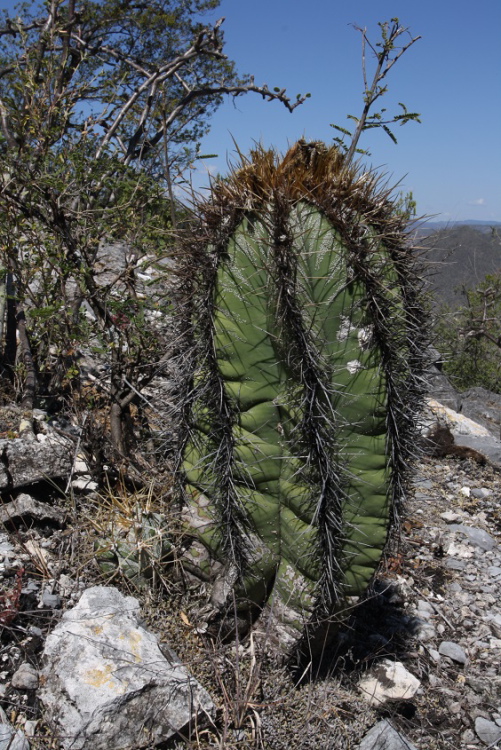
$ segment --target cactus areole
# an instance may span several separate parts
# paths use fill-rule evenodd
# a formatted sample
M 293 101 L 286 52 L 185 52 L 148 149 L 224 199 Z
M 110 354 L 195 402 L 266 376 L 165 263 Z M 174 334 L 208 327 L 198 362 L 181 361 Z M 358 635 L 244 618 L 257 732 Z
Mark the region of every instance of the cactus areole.
M 420 276 L 405 233 L 405 223 L 375 176 L 346 165 L 337 149 L 300 140 L 281 160 L 274 152 L 258 151 L 228 178 L 216 184 L 210 201 L 203 206 L 204 226 L 188 247 L 185 278 L 189 288 L 185 308 L 185 327 L 191 380 L 183 401 L 181 474 L 188 530 L 200 559 L 200 570 L 214 579 L 218 606 L 240 622 L 250 622 L 265 611 L 276 626 L 285 649 L 319 651 L 329 623 L 336 622 L 352 597 L 364 594 L 384 551 L 390 529 L 403 499 L 415 437 L 415 416 L 421 404 L 426 325 L 420 303 Z

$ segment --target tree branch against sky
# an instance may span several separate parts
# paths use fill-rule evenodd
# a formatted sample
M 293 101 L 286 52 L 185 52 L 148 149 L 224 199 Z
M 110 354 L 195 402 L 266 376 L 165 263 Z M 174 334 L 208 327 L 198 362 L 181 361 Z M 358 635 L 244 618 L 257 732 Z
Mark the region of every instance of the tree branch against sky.
M 399 102 L 400 112 L 393 116 L 387 117 L 385 107 L 376 113 L 371 110 L 378 99 L 386 94 L 388 90 L 388 84 L 383 82 L 391 69 L 407 50 L 422 37 L 412 37 L 407 28 L 401 26 L 398 18 L 392 18 L 390 22 L 378 22 L 382 38 L 375 44 L 370 41 L 366 28 L 353 27 L 362 34 L 362 68 L 364 85 L 363 108 L 360 116 L 348 115 L 348 118 L 355 122 L 356 126 L 353 133 L 337 125 L 331 125 L 345 136 L 352 138 L 346 150 L 346 159 L 351 162 L 355 153 L 369 154 L 366 150 L 360 150 L 358 146 L 362 132 L 381 127 L 396 145 L 397 140 L 390 126 L 398 124 L 403 126 L 410 121 L 420 122 L 420 115 L 414 112 L 409 112 L 407 108 L 403 103 Z M 376 65 L 371 82 L 367 58 L 367 48 L 371 51 L 376 61 Z M 408 42 L 398 47 L 397 42 L 402 35 L 408 36 Z M 341 147 L 345 148 L 344 139 L 337 137 L 333 140 Z
M 250 76 L 238 77 L 233 62 L 228 60 L 223 50 L 222 18 L 211 27 L 203 26 L 195 19 L 206 10 L 215 8 L 219 3 L 198 1 L 188 7 L 172 0 L 124 4 L 118 1 L 88 2 L 79 7 L 71 0 L 51 0 L 46 18 L 26 13 L 26 19 L 7 19 L 0 31 L 1 45 L 0 92 L 9 91 L 9 101 L 17 104 L 20 113 L 38 104 L 45 108 L 44 133 L 52 146 L 79 131 L 95 141 L 97 158 L 110 145 L 127 162 L 144 157 L 161 138 L 164 131 L 173 131 L 172 146 L 187 140 L 182 125 L 190 125 L 190 137 L 206 133 L 211 115 L 226 95 L 236 96 L 250 92 L 256 93 L 268 100 L 277 100 L 291 111 L 305 100 L 301 96 L 292 102 L 283 90 L 256 85 Z M 7 103 L 3 102 L 0 109 L 3 138 L 12 146 L 28 136 L 12 106 L 9 114 Z M 169 103 L 168 109 L 159 105 L 162 98 Z

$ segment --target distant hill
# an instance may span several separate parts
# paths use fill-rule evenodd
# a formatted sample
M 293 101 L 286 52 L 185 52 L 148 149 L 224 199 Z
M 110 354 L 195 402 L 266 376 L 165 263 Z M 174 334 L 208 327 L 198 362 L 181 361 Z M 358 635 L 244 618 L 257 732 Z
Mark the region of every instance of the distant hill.
M 501 230 L 495 231 L 501 224 L 473 225 L 468 222 L 463 222 L 440 229 L 425 236 L 418 236 L 416 243 L 422 250 L 429 272 L 429 286 L 435 297 L 437 305 L 446 303 L 455 307 L 464 303 L 463 287 L 472 288 L 484 279 L 487 274 L 501 271 Z
M 449 229 L 449 230 L 463 226 L 470 226 L 477 229 L 482 232 L 489 232 L 493 226 L 494 227 L 501 231 L 501 222 L 491 221 L 482 221 L 471 219 L 472 220 L 454 221 L 456 222 L 444 221 L 426 221 L 421 224 L 418 224 L 415 231 L 416 236 L 420 237 L 429 235 L 437 232 L 442 229 Z

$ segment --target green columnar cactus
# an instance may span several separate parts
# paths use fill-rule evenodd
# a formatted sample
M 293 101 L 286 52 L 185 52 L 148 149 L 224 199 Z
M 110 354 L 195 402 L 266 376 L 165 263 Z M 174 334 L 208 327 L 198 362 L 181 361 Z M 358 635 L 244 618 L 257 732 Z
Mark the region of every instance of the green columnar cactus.
M 325 638 L 325 627 L 346 605 L 347 598 L 364 593 L 384 550 L 390 526 L 402 501 L 414 437 L 414 418 L 421 401 L 425 325 L 419 301 L 420 281 L 400 218 L 374 177 L 347 167 L 337 149 L 299 141 L 281 161 L 273 153 L 260 151 L 227 180 L 217 184 L 205 211 L 204 229 L 188 249 L 186 269 L 191 282 L 186 326 L 192 380 L 184 401 L 182 472 L 191 535 L 206 549 L 205 574 L 219 570 L 219 582 L 226 582 L 226 598 L 217 600 L 244 619 L 253 620 L 267 604 L 286 648 L 318 649 Z

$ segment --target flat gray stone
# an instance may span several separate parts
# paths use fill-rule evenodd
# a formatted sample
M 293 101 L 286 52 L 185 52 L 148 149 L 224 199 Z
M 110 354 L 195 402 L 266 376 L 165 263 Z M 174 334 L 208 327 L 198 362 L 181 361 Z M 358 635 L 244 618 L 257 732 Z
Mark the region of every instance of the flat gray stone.
M 14 438 L 10 440 L 4 439 L 0 440 L 0 489 L 21 487 L 53 478 L 59 478 L 69 476 L 72 467 L 74 446 L 68 441 L 47 439 L 44 443 L 33 439 Z
M 371 729 L 364 737 L 358 747 L 358 750 L 417 750 L 417 748 L 403 735 L 392 727 L 392 725 L 386 720 L 382 720 Z
M 464 524 L 451 524 L 449 528 L 462 534 L 467 538 L 469 544 L 480 548 L 485 551 L 489 551 L 493 549 L 497 546 L 496 540 L 492 536 L 482 529 L 468 526 Z
M 476 498 L 479 499 L 483 499 L 491 496 L 492 495 L 492 491 L 486 488 L 473 488 L 471 491 L 471 495 Z
M 446 559 L 445 565 L 448 569 L 455 570 L 464 570 L 467 565 L 467 561 L 465 560 L 453 558 Z
M 446 656 L 456 662 L 464 665 L 468 662 L 468 658 L 463 648 L 458 644 L 454 642 L 448 641 L 443 641 L 439 646 L 439 652 L 442 656 Z
M 167 739 L 178 732 L 188 732 L 189 727 L 198 725 L 215 710 L 210 696 L 188 672 L 173 652 L 165 648 L 160 649 L 157 638 L 140 624 L 140 607 L 136 598 L 124 596 L 112 587 L 97 586 L 86 590 L 75 607 L 64 614 L 60 623 L 47 638 L 44 651 L 43 686 L 39 695 L 46 708 L 46 717 L 61 738 L 62 747 L 69 750 L 114 750 L 151 746 Z
M 467 446 L 477 451 L 486 457 L 491 463 L 497 467 L 501 467 L 501 441 L 494 437 L 490 437 L 458 434 L 453 431 L 456 445 Z
M 0 506 L 0 523 L 4 524 L 10 520 L 12 520 L 27 516 L 40 520 L 48 519 L 56 522 L 62 525 L 65 515 L 63 511 L 36 500 L 26 493 L 20 493 L 15 499 Z
M 487 746 L 492 747 L 501 740 L 501 727 L 497 726 L 497 724 L 482 717 L 478 717 L 475 721 L 475 731 L 480 740 Z

